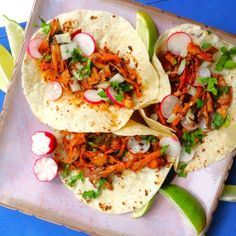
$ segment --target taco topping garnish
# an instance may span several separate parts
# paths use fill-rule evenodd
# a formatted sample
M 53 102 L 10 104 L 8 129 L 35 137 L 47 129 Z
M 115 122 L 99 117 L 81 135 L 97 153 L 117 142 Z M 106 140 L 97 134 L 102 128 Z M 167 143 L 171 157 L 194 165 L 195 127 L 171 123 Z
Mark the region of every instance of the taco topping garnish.
M 87 177 L 93 185 L 97 188 L 97 191 L 88 191 L 83 193 L 83 198 L 95 198 L 99 196 L 102 189 L 106 188 L 112 190 L 112 175 L 121 175 L 123 171 L 128 170 L 136 172 L 141 170 L 146 167 L 153 169 L 160 169 L 168 165 L 168 156 L 166 153 L 168 145 L 162 146 L 157 138 L 151 135 L 143 136 L 138 135 L 129 137 L 130 136 L 120 136 L 109 133 L 74 133 L 63 131 L 61 131 L 62 139 L 62 148 L 66 155 L 62 155 L 60 150 L 55 152 L 54 155 L 55 160 L 59 163 L 61 173 L 64 176 L 68 175 L 70 171 L 76 171 L 77 174 L 70 177 L 67 184 L 72 187 L 79 181 L 84 182 Z
M 28 52 L 31 57 L 38 61 L 38 66 L 41 71 L 44 80 L 48 82 L 50 88 L 54 86 L 55 82 L 58 83 L 56 88 L 49 93 L 50 100 L 58 100 L 64 93 L 75 96 L 75 98 L 82 99 L 91 104 L 97 104 L 106 103 L 109 105 L 113 105 L 122 107 L 133 108 L 134 104 L 132 98 L 134 94 L 138 98 L 142 96 L 141 89 L 141 79 L 131 64 L 130 66 L 130 60 L 119 57 L 119 55 L 112 52 L 106 47 L 102 48 L 98 48 L 92 35 L 78 29 L 71 33 L 64 31 L 61 27 L 58 19 L 52 20 L 50 24 L 41 19 L 42 23 L 42 30 L 47 36 L 43 39 L 32 39 L 29 44 Z M 55 97 L 51 94 L 55 92 Z
M 171 86 L 171 94 L 165 97 L 162 102 L 155 105 L 154 109 L 158 119 L 161 124 L 168 126 L 176 131 L 176 134 L 180 139 L 187 153 L 191 153 L 191 149 L 203 140 L 204 136 L 211 130 L 220 129 L 225 123 L 229 121 L 228 112 L 232 99 L 232 87 L 227 84 L 223 75 L 216 73 L 210 71 L 220 71 L 224 69 L 232 69 L 236 67 L 232 61 L 231 55 L 235 54 L 235 48 L 227 49 L 224 47 L 221 48 L 221 56 L 217 62 L 214 61 L 214 56 L 219 50 L 207 42 L 204 42 L 201 47 L 196 44 L 191 40 L 191 36 L 183 32 L 178 32 L 171 35 L 167 40 L 166 50 L 159 53 L 158 56 L 165 71 L 168 74 Z M 176 45 L 177 41 L 180 44 Z

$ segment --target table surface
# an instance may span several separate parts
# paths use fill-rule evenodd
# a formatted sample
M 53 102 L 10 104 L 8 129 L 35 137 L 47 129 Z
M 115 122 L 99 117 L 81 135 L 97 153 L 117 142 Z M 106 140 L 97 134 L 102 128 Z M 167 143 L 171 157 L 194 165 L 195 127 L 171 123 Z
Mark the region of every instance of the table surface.
M 181 16 L 193 19 L 205 24 L 218 28 L 231 33 L 236 34 L 236 13 L 235 15 L 236 4 L 236 0 L 208 0 L 210 1 L 202 0 L 155 0 L 138 0 L 139 2 L 154 6 Z M 71 236 L 78 235 L 83 236 L 87 234 L 83 233 L 79 233 L 61 226 L 56 225 L 43 221 L 32 216 L 28 216 L 19 212 L 0 207 L 1 236 L 11 236 L 15 235 L 22 236 L 31 235 L 38 236 L 49 235 L 53 236 L 60 235 Z M 236 234 L 236 203 L 232 203 L 220 202 L 216 211 L 214 214 L 213 221 L 207 235 L 218 236 L 232 236 Z M 20 22 L 27 21 L 33 0 L 23 0 L 19 1 L 11 0 L 0 0 L 0 15 L 4 14 Z M 231 169 L 227 184 L 236 184 L 236 161 Z M 8 42 L 3 28 L 0 28 L 0 44 L 2 44 L 9 49 Z M 4 93 L 0 92 L 0 112 L 1 110 L 4 97 Z M 0 19 L 0 26 L 2 25 L 2 21 Z M 22 25 L 25 26 L 24 22 Z

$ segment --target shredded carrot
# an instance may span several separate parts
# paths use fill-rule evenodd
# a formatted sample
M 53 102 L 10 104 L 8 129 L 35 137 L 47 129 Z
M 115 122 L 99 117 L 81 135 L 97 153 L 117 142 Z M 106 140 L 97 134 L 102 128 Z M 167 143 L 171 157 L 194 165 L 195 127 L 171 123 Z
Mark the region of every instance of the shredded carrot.
M 55 43 L 56 44 L 51 44 L 51 45 L 50 49 L 51 47 L 52 62 L 54 70 L 59 73 L 63 72 L 65 67 L 64 68 L 64 63 L 61 56 L 60 48 L 59 44 Z
M 62 155 L 56 155 L 59 162 L 65 163 L 71 165 L 75 169 L 82 170 L 85 176 L 89 177 L 90 181 L 95 181 L 95 182 L 101 178 L 110 178 L 112 175 L 121 173 L 127 169 L 134 171 L 138 171 L 146 167 L 154 169 L 157 168 L 161 168 L 168 164 L 166 156 L 161 155 L 160 147 L 158 142 L 154 145 L 153 143 L 150 150 L 146 154 L 141 153 L 133 154 L 128 149 L 127 144 L 130 137 L 116 136 L 109 134 L 103 134 L 102 138 L 99 134 L 71 133 L 66 131 L 62 131 L 63 138 L 62 147 L 66 154 L 66 158 L 61 159 Z M 143 137 L 139 136 L 135 136 L 135 139 L 141 141 Z M 100 146 L 98 142 L 102 142 Z

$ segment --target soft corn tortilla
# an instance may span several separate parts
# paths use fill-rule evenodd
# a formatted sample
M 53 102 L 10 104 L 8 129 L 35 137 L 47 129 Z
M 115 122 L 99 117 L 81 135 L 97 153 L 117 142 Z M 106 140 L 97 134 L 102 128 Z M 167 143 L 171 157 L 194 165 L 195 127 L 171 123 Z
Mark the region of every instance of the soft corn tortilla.
M 111 105 L 108 109 L 103 105 L 92 105 L 82 101 L 77 101 L 78 105 L 74 103 L 71 96 L 65 95 L 56 101 L 47 101 L 45 90 L 47 83 L 43 80 L 35 60 L 30 57 L 26 53 L 22 69 L 22 82 L 24 93 L 31 108 L 35 116 L 42 122 L 58 130 L 66 130 L 74 132 L 109 132 L 118 130 L 126 124 L 134 111 L 149 104 L 158 97 L 158 92 L 159 82 L 158 75 L 149 60 L 148 53 L 144 44 L 136 31 L 128 21 L 121 17 L 107 12 L 84 10 L 80 10 L 63 14 L 58 16 L 62 28 L 72 32 L 77 28 L 81 28 L 83 32 L 88 32 L 95 38 L 97 47 L 101 48 L 108 47 L 114 53 L 119 53 L 119 57 L 130 59 L 130 66 L 133 66 L 142 79 L 142 94 L 141 98 L 133 97 L 135 105 L 134 109 L 129 109 Z M 46 37 L 40 30 L 32 37 Z
M 82 192 L 90 190 L 95 189 L 87 178 L 84 184 L 80 181 L 77 181 L 75 187 L 70 187 L 67 183 L 69 177 L 77 174 L 76 172 L 72 172 L 68 177 L 64 177 L 61 175 L 62 182 L 74 193 L 77 198 L 89 206 L 97 210 L 105 213 L 114 214 L 121 214 L 133 211 L 140 208 L 148 202 L 157 192 L 161 186 L 165 179 L 169 171 L 172 166 L 174 159 L 169 157 L 170 164 L 159 171 L 154 169 L 144 168 L 143 170 L 136 173 L 129 170 L 124 171 L 119 177 L 115 175 L 113 178 L 113 190 L 102 190 L 101 194 L 98 198 L 90 200 L 91 201 L 85 200 L 82 196 Z M 142 135 L 154 135 L 160 137 L 162 136 L 162 134 L 147 127 L 133 121 L 129 121 L 127 125 L 114 134 L 127 136 Z M 58 139 L 58 146 L 56 152 L 64 153 L 62 151 L 60 136 L 59 132 L 55 132 Z
M 225 69 L 221 72 L 215 72 L 223 75 L 228 85 L 232 86 L 233 90 L 233 98 L 232 103 L 228 112 L 231 120 L 229 127 L 225 128 L 223 127 L 218 130 L 211 131 L 204 139 L 203 143 L 195 149 L 195 154 L 193 158 L 188 164 L 185 170 L 188 172 L 200 169 L 209 166 L 210 164 L 223 159 L 231 152 L 235 149 L 236 145 L 236 76 L 236 69 L 230 70 Z M 201 46 L 203 42 L 207 42 L 211 43 L 214 47 L 219 48 L 223 46 L 229 48 L 235 46 L 219 38 L 219 37 L 212 33 L 209 34 L 206 30 L 204 30 L 199 26 L 191 24 L 183 24 L 169 30 L 164 33 L 158 40 L 156 46 L 156 54 L 161 51 L 165 49 L 166 45 L 165 42 L 168 37 L 175 32 L 182 31 L 190 34 L 193 40 L 196 44 Z M 163 68 L 158 60 L 154 54 L 153 61 L 156 68 L 159 73 L 160 79 L 160 93 L 156 102 L 161 102 L 163 98 L 171 93 L 169 80 L 165 80 L 168 76 L 163 72 Z M 158 122 L 151 119 L 146 115 L 144 110 L 139 111 L 145 120 L 148 125 L 153 129 L 157 130 L 161 130 L 165 129 L 167 134 L 170 134 L 171 129 L 162 125 Z M 215 58 L 215 62 L 221 56 L 218 52 Z M 210 68 L 214 73 L 214 65 Z

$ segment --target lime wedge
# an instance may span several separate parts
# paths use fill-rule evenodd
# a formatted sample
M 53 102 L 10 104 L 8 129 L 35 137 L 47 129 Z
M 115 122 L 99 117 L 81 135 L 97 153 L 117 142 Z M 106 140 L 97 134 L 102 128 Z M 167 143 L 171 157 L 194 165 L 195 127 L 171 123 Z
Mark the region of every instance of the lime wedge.
M 193 226 L 195 230 L 198 234 L 202 231 L 205 226 L 206 222 L 206 215 L 204 209 L 198 200 L 186 190 L 178 186 L 174 185 L 168 185 L 170 186 L 163 187 L 160 189 L 160 193 L 168 199 L 185 215 L 188 220 Z
M 6 92 L 7 89 L 13 73 L 14 66 L 14 62 L 13 58 L 9 52 L 1 45 L 0 46 L 0 82 L 0 89 L 5 92 Z
M 151 61 L 154 51 L 155 44 L 157 40 L 159 34 L 156 26 L 153 20 L 146 12 L 138 11 L 136 14 L 136 29 L 138 33 L 144 42 L 147 48 L 149 55 Z
M 225 185 L 222 195 L 220 199 L 222 201 L 236 202 L 236 186 L 234 185 Z
M 155 195 L 153 198 L 146 203 L 143 207 L 136 210 L 132 213 L 132 217 L 134 218 L 138 218 L 141 217 L 148 212 L 152 205 L 155 199 Z
M 23 41 L 24 35 L 24 31 L 22 27 L 15 21 L 8 18 L 7 16 L 3 15 L 3 18 L 6 29 L 7 34 L 11 50 L 12 56 L 13 54 L 14 61 L 16 61 L 18 55 Z

